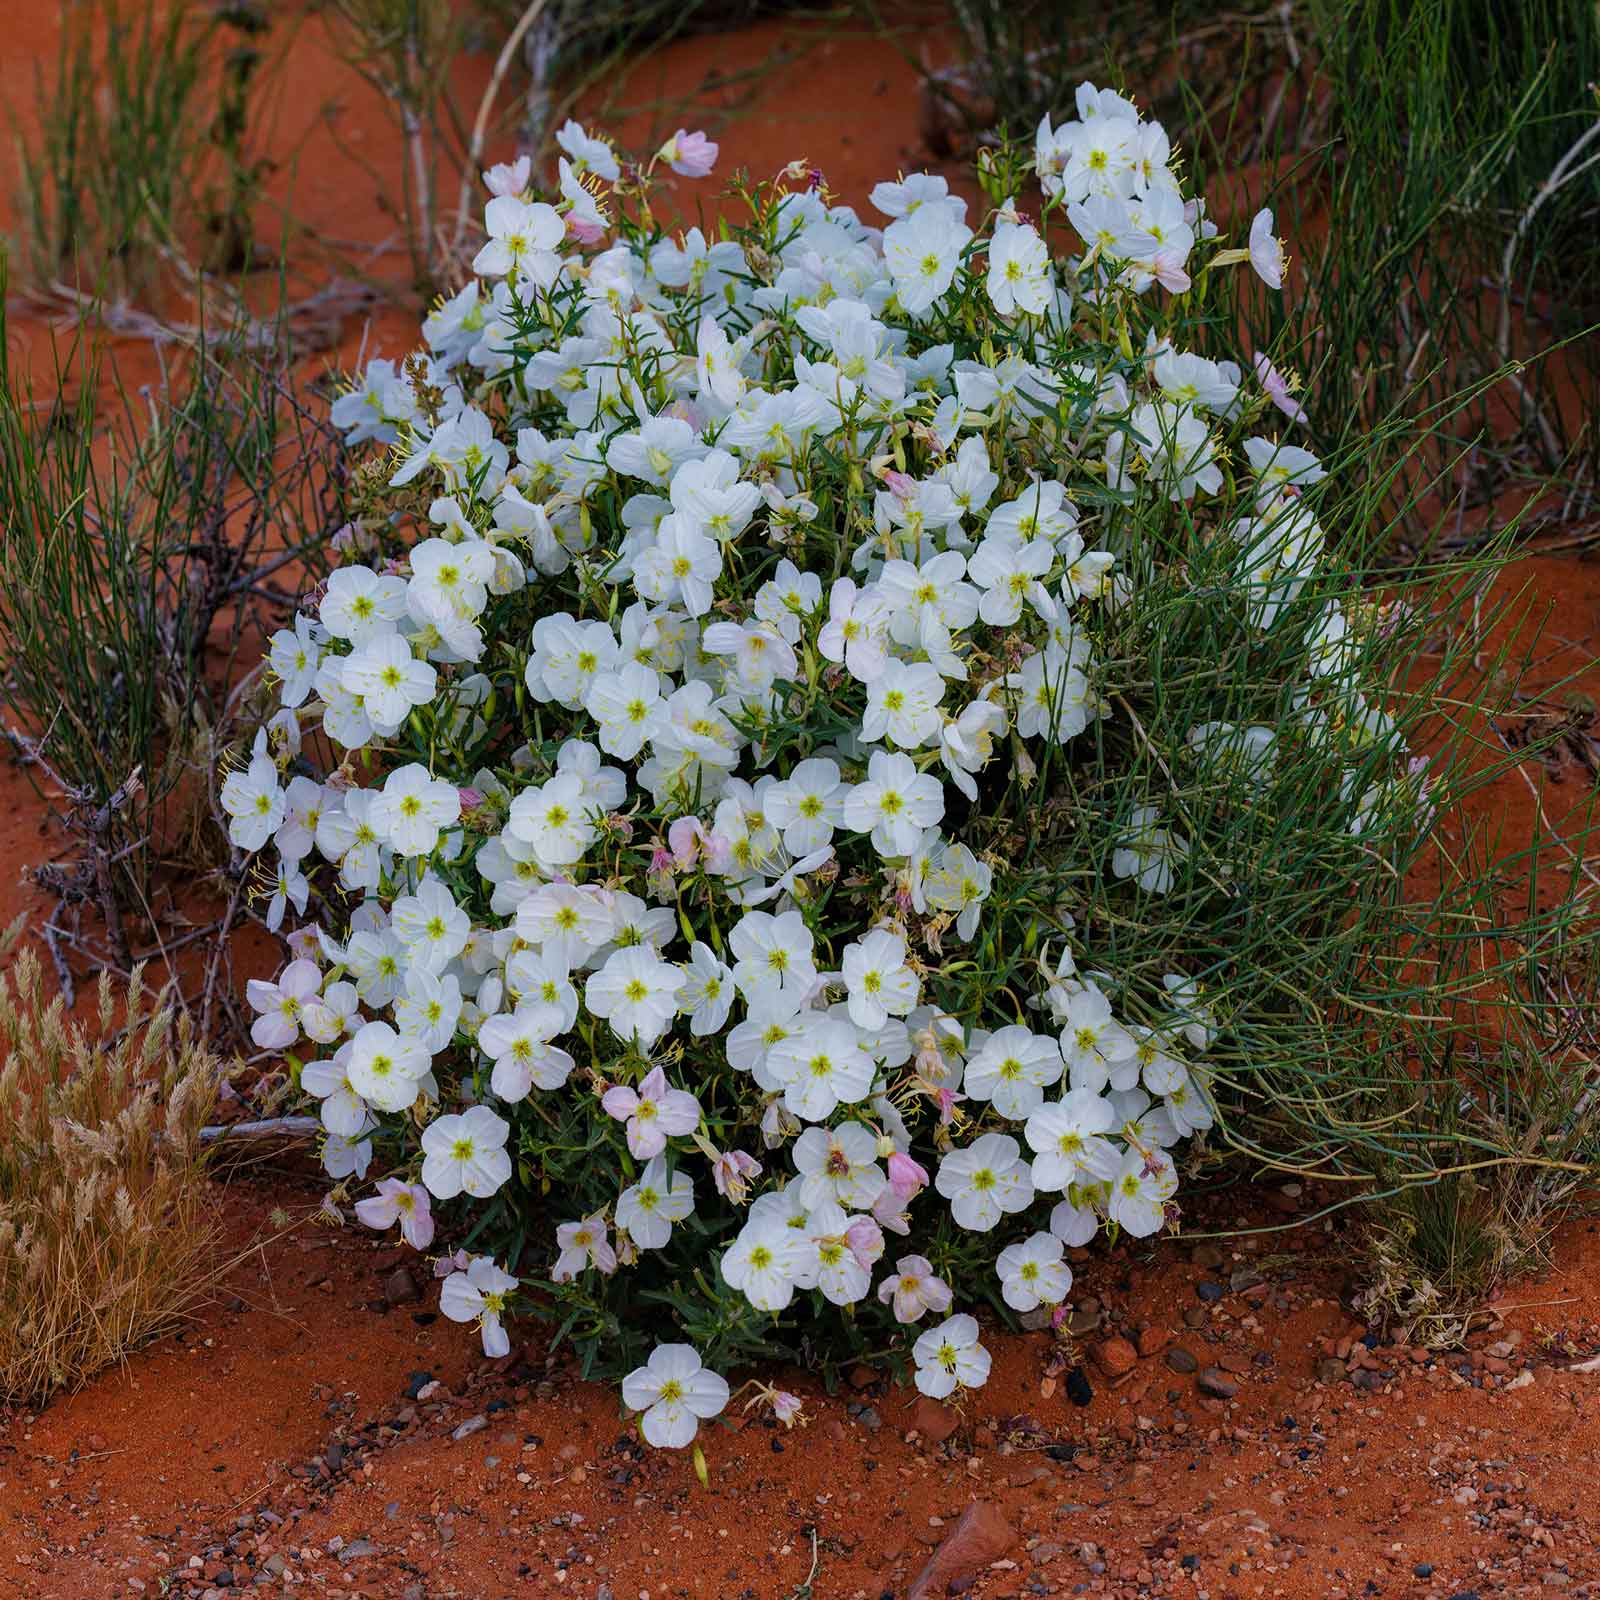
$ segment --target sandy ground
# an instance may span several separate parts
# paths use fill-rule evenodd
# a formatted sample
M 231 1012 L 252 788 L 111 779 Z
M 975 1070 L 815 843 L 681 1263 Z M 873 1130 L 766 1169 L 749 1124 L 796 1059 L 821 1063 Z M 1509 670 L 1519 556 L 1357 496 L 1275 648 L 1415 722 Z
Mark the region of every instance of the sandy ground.
M 1212 1194 L 1189 1208 L 1190 1232 L 1251 1227 L 1241 1238 L 1079 1252 L 1071 1333 L 994 1334 L 995 1376 L 959 1415 L 861 1368 L 832 1396 L 797 1374 L 810 1422 L 790 1435 L 736 1414 L 704 1437 L 711 1487 L 697 1486 L 686 1458 L 639 1451 L 610 1388 L 583 1383 L 531 1325 L 507 1360 L 483 1361 L 469 1332 L 439 1318 L 426 1274 L 384 1242 L 315 1224 L 316 1178 L 289 1164 L 237 1173 L 217 1194 L 235 1264 L 197 1324 L 39 1414 L 0 1418 L 0 1597 L 229 1596 L 249 1589 L 374 1600 L 574 1595 L 587 1600 L 898 1600 L 972 1505 L 1001 1533 L 982 1558 L 926 1592 L 983 1596 L 1446 1597 L 1600 1593 L 1600 1373 L 1576 1370 L 1600 1348 L 1600 1233 L 1583 1221 L 1561 1231 L 1550 1274 L 1505 1292 L 1467 1351 L 1444 1357 L 1380 1345 L 1348 1312 L 1352 1240 L 1340 1218 L 1306 1222 L 1328 1197 L 1267 1187 Z M 849 28 L 828 22 L 764 26 L 727 40 L 685 42 L 651 57 L 608 95 L 621 107 L 688 102 L 723 142 L 723 165 L 769 173 L 802 152 L 855 204 L 878 177 L 921 165 L 914 67 Z M 379 102 L 338 59 L 314 16 L 300 26 L 276 114 L 274 192 L 311 235 L 355 242 L 376 274 L 400 271 L 381 185 L 399 160 Z M 1535 661 L 1530 687 L 1555 685 L 1586 661 L 1600 635 L 1598 569 L 1577 557 L 1530 555 L 1505 578 L 1534 602 L 1520 639 Z M 63 846 L 21 772 L 0 765 L 0 869 L 10 915 L 48 907 L 23 874 Z M 1537 795 L 1555 820 L 1586 798 L 1593 775 L 1578 757 L 1508 772 L 1473 810 L 1529 838 Z M 27 114 L 35 62 L 52 60 L 61 12 L 51 0 L 18 0 L 0 33 L 0 95 Z M 413 314 L 397 304 L 341 330 L 341 351 L 398 349 Z M 12 330 L 25 352 L 48 348 L 44 324 L 23 318 Z M 622 137 L 643 144 L 654 115 L 624 117 Z M 488 66 L 473 59 L 460 76 L 471 105 Z M 265 943 L 242 959 L 240 977 L 275 960 Z M 135 371 L 148 352 L 126 344 L 116 354 Z

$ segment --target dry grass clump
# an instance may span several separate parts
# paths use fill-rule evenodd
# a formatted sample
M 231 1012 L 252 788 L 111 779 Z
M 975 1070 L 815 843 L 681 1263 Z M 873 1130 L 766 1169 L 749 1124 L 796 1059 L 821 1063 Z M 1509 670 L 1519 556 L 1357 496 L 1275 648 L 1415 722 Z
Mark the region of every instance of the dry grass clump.
M 168 1331 L 194 1306 L 216 1270 L 217 1231 L 199 1133 L 214 1103 L 218 1063 L 196 1038 L 192 1026 L 147 992 L 135 973 L 115 1035 L 119 1000 L 107 978 L 100 981 L 98 1033 L 66 1019 L 60 998 L 42 1003 L 40 963 L 32 951 L 23 951 L 9 974 L 0 971 L 0 1030 L 5 1058 L 0 1070 L 0 1405 L 36 1404 L 56 1389 L 76 1387 L 138 1346 Z M 15 944 L 15 930 L 0 940 L 0 959 Z

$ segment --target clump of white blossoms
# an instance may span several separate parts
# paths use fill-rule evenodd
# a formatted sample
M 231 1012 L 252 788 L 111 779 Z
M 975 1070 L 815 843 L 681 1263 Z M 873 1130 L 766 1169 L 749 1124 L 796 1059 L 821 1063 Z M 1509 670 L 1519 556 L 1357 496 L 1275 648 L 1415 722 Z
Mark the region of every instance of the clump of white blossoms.
M 863 218 L 798 166 L 739 194 L 716 236 L 658 224 L 660 169 L 702 175 L 716 147 L 682 132 L 643 169 L 569 123 L 555 186 L 536 190 L 527 163 L 493 170 L 476 277 L 426 318 L 423 351 L 372 365 L 333 412 L 353 444 L 374 443 L 339 568 L 271 647 L 282 708 L 221 794 L 239 848 L 265 854 L 275 919 L 317 897 L 281 982 L 252 986 L 260 1044 L 290 1053 L 323 1112 L 326 1168 L 368 1223 L 472 1244 L 445 1278 L 443 1308 L 504 1354 L 508 1311 L 552 1315 L 642 1415 L 645 1438 L 677 1448 L 727 1399 L 717 1367 L 800 1348 L 841 1360 L 896 1333 L 919 1386 L 937 1396 L 983 1382 L 990 1364 L 968 1307 L 1059 1305 L 1072 1285 L 1064 1254 L 1106 1228 L 1145 1237 L 1175 1217 L 1179 1146 L 1214 1120 L 1207 1052 L 1227 1030 L 1193 972 L 1085 912 L 1205 891 L 1227 875 L 1175 795 L 1209 761 L 1232 796 L 1268 780 L 1278 745 L 1323 742 L 1340 791 L 1340 729 L 1378 720 L 1341 667 L 1346 616 L 1314 581 L 1327 556 L 1304 492 L 1322 473 L 1308 452 L 1278 443 L 1271 391 L 1248 386 L 1238 365 L 1174 346 L 1210 275 L 1281 260 L 1260 237 L 1230 252 L 1181 186 L 1165 135 L 1123 98 L 1085 86 L 1074 121 L 1041 127 L 1032 163 L 1045 206 L 1032 217 L 1012 195 L 1028 163 L 1013 153 L 986 166 L 982 213 L 926 173 L 879 184 Z M 1297 642 L 1274 726 L 1139 724 L 1141 662 L 1125 659 L 1149 588 L 1177 584 L 1244 656 L 1273 629 Z M 1124 762 L 1130 791 L 1100 820 L 1060 809 L 1084 773 L 1115 781 Z

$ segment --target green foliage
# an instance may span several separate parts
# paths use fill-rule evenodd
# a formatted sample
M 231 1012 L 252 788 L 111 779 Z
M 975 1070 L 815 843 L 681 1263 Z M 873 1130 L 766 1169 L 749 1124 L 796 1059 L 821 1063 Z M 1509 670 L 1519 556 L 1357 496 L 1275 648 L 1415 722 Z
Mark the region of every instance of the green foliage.
M 242 643 L 258 647 L 262 621 L 291 607 L 300 581 L 314 581 L 327 559 L 327 539 L 343 520 L 343 476 L 326 423 L 312 415 L 288 383 L 289 348 L 283 327 L 239 319 L 168 353 L 161 380 L 137 398 L 121 391 L 102 367 L 99 331 L 81 323 L 66 349 L 53 349 L 55 398 L 42 404 L 30 398 L 43 375 L 19 371 L 6 330 L 4 269 L 0 263 L 0 502 L 7 506 L 6 540 L 0 550 L 0 701 L 17 721 L 6 731 L 47 799 L 65 806 L 68 826 L 85 850 L 72 880 L 52 884 L 70 897 L 95 902 L 105 917 L 115 966 L 130 966 L 120 914 L 149 907 L 152 875 L 163 860 L 215 860 L 225 842 L 211 830 L 206 803 L 216 729 L 233 715 L 229 696 Z
M 248 150 L 249 101 L 261 56 L 255 42 L 268 23 L 253 0 L 204 7 L 190 0 L 159 6 L 148 0 L 77 0 L 67 7 L 53 82 L 36 74 L 36 134 L 29 140 L 17 132 L 20 234 L 17 262 L 30 286 L 41 289 L 84 278 L 85 286 L 115 299 L 142 299 L 156 288 L 166 265 L 192 247 L 206 266 L 227 270 L 248 264 L 253 244 L 251 228 L 261 169 Z

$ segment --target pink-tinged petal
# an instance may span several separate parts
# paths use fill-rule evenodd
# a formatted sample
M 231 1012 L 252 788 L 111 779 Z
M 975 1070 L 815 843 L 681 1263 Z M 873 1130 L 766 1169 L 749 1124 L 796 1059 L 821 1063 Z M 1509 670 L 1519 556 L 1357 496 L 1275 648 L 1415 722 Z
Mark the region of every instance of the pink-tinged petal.
M 638 1108 L 640 1101 L 639 1097 L 631 1087 L 620 1085 L 615 1085 L 605 1091 L 601 1098 L 602 1108 L 616 1120 L 626 1120 L 634 1115 Z

